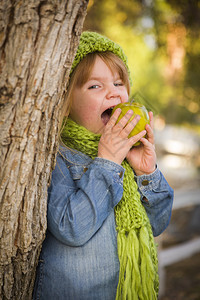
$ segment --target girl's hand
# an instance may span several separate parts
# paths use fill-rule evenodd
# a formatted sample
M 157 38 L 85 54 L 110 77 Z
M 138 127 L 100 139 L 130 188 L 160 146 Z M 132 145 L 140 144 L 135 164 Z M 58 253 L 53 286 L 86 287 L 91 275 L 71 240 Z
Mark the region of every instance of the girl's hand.
M 129 163 L 135 171 L 136 175 L 149 174 L 155 171 L 156 167 L 156 156 L 154 143 L 153 122 L 153 113 L 149 112 L 150 121 L 150 125 L 148 124 L 146 125 L 147 137 L 148 138 L 142 138 L 140 139 L 141 143 L 141 145 L 132 148 L 128 153 L 126 157 Z
M 131 110 L 126 113 L 120 121 L 116 125 L 116 122 L 121 112 L 119 107 L 114 113 L 108 122 L 105 127 L 99 143 L 98 150 L 98 157 L 104 158 L 110 160 L 119 164 L 125 159 L 132 146 L 146 134 L 146 131 L 144 130 L 133 137 L 129 138 L 128 137 L 129 134 L 140 119 L 140 116 L 137 115 L 131 122 L 127 124 L 128 121 L 134 112 Z M 132 157 L 129 155 L 130 159 Z

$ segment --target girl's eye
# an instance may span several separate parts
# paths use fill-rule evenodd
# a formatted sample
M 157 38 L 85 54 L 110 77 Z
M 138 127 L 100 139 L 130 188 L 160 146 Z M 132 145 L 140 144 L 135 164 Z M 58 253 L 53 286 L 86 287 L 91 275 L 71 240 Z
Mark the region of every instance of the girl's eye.
M 88 88 L 89 89 L 96 89 L 100 86 L 98 85 L 93 85 Z
M 124 85 L 123 82 L 118 82 L 114 83 L 114 86 L 123 86 Z

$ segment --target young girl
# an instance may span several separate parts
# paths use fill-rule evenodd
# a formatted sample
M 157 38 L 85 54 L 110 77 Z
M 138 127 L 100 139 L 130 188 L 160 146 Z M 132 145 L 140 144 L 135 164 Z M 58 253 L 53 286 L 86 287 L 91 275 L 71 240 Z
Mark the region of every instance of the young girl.
M 52 175 L 52 181 L 49 189 L 48 206 L 48 228 L 40 258 L 34 292 L 34 299 L 53 300 L 103 300 L 126 299 L 130 300 L 141 299 L 157 299 L 158 289 L 157 257 L 153 236 L 159 235 L 167 226 L 170 219 L 173 197 L 173 192 L 156 165 L 153 128 L 153 115 L 150 111 L 150 125 L 146 125 L 146 130 L 130 138 L 127 137 L 139 120 L 138 115 L 129 124 L 128 122 L 133 112 L 129 111 L 120 122 L 116 123 L 121 110 L 117 109 L 111 117 L 111 112 L 113 107 L 120 103 L 127 102 L 129 95 L 129 71 L 126 58 L 121 47 L 105 37 L 95 32 L 83 32 L 80 39 L 80 43 L 72 67 L 66 102 L 67 109 L 66 116 L 61 133 L 62 144 L 57 155 L 57 163 Z M 140 146 L 132 147 L 138 141 L 142 142 Z M 147 138 L 142 137 L 147 133 Z

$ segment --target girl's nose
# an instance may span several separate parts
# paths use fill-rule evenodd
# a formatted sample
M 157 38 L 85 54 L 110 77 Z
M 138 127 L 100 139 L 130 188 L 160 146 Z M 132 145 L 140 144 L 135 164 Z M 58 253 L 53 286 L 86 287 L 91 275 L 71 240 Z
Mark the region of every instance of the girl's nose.
M 116 97 L 121 98 L 120 95 L 119 91 L 117 90 L 115 86 L 110 86 L 112 87 L 109 87 L 107 91 L 107 96 L 106 94 L 107 98 L 107 99 L 111 99 L 116 98 Z

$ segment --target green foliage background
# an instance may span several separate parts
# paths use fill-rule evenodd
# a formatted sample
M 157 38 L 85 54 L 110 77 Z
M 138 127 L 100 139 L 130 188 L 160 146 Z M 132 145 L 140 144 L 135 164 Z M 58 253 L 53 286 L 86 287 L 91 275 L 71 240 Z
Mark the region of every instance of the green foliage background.
M 85 20 L 84 30 L 93 30 L 104 34 L 122 46 L 128 58 L 129 65 L 131 72 L 133 84 L 131 97 L 143 103 L 156 114 L 164 117 L 166 123 L 183 124 L 199 128 L 200 124 L 200 13 L 200 0 L 195 0 L 191 1 L 185 0 L 122 0 L 89 0 L 88 13 Z

